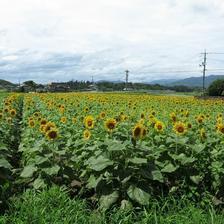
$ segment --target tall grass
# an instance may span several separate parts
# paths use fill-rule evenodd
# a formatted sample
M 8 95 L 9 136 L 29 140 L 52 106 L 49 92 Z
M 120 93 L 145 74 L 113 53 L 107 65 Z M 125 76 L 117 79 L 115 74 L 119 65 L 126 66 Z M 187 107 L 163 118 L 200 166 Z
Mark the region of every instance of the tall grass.
M 224 215 L 220 214 L 216 214 L 213 208 L 201 209 L 185 199 L 179 201 L 172 199 L 167 199 L 162 202 L 154 202 L 147 208 L 143 209 L 141 208 L 133 210 L 125 210 L 115 207 L 111 210 L 106 212 L 101 212 L 97 210 L 92 210 L 85 200 L 77 199 L 71 199 L 65 189 L 57 187 L 53 187 L 47 190 L 40 192 L 36 192 L 32 190 L 25 191 L 23 195 L 11 199 L 9 211 L 4 216 L 0 217 L 0 224 L 20 224 L 24 223 L 31 224 L 77 224 L 87 223 L 94 224 L 129 224 L 127 223 L 151 224 L 223 224 Z

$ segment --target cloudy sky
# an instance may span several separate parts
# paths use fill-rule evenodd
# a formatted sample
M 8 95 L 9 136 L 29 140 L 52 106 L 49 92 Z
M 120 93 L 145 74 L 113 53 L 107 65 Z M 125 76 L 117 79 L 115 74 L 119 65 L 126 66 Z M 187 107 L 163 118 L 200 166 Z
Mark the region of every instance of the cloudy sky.
M 148 81 L 166 78 L 182 78 L 201 75 L 199 65 L 203 59 L 201 53 L 205 48 L 210 52 L 224 52 L 224 0 L 218 0 L 109 0 L 0 0 L 0 78 L 16 82 L 32 79 L 38 82 L 78 80 L 91 80 L 91 75 L 96 80 L 124 80 L 124 73 L 126 69 L 130 70 L 130 81 Z M 208 54 L 208 68 L 212 74 L 224 74 L 224 70 L 211 71 L 215 69 L 224 68 L 224 54 Z

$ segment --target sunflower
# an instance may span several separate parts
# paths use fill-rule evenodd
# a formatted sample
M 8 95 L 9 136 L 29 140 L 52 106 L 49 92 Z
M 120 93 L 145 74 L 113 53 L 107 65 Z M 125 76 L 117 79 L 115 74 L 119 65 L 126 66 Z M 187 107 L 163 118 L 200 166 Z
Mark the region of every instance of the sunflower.
M 59 110 L 59 111 L 62 115 L 65 111 L 65 108 L 64 107 L 60 107 Z
M 217 127 L 218 132 L 222 133 L 223 135 L 224 133 L 224 124 L 218 124 Z
M 14 117 L 16 114 L 16 110 L 15 109 L 11 109 L 10 111 L 10 115 Z
M 51 122 L 48 122 L 44 127 L 44 132 L 46 133 L 50 130 L 54 128 L 56 128 L 56 127 L 55 123 Z
M 65 124 L 67 122 L 67 118 L 65 117 L 61 117 L 60 121 L 62 121 L 60 122 Z
M 201 128 L 200 131 L 200 135 L 201 139 L 205 139 L 206 137 L 206 133 L 204 128 Z
M 84 120 L 85 127 L 91 129 L 94 127 L 94 118 L 90 115 L 88 116 L 86 116 Z
M 204 116 L 200 115 L 196 117 L 196 121 L 200 124 L 202 124 L 204 120 Z
M 10 124 L 12 123 L 12 118 L 10 117 L 7 118 L 7 123 Z
M 34 120 L 30 120 L 28 121 L 29 127 L 33 128 L 34 126 L 35 128 L 35 124 Z
M 177 122 L 176 124 L 175 122 L 173 129 L 175 132 L 175 133 L 180 135 L 184 134 L 187 130 L 187 129 L 184 123 L 182 122 Z
M 158 121 L 157 120 L 154 126 L 154 128 L 157 130 L 155 131 L 162 132 L 163 132 L 165 126 L 163 122 Z
M 120 116 L 120 121 L 124 121 L 128 120 L 128 116 L 123 114 L 121 115 Z
M 42 133 L 45 133 L 45 129 L 46 125 L 40 125 L 39 131 Z
M 58 138 L 58 130 L 55 128 L 53 128 L 51 129 L 45 133 L 45 137 L 46 136 L 48 140 L 53 140 L 57 138 Z
M 4 118 L 3 117 L 3 113 L 0 113 L 0 119 Z
M 141 139 L 145 137 L 147 133 L 147 131 L 145 127 L 141 124 L 137 123 L 139 124 L 136 124 L 132 131 L 132 135 L 134 139 L 139 139 L 139 138 Z
M 78 118 L 74 117 L 72 119 L 73 124 L 77 123 L 77 119 Z
M 222 124 L 223 122 L 223 121 L 222 117 L 218 117 L 217 120 L 217 124 Z
M 142 125 L 141 124 L 137 124 L 133 129 L 132 134 L 134 139 L 136 139 L 140 138 L 141 134 Z
M 89 130 L 85 130 L 83 133 L 83 136 L 85 140 L 86 140 L 90 139 L 91 135 L 91 132 Z
M 35 117 L 39 117 L 41 113 L 40 112 L 36 112 L 33 114 Z
M 105 123 L 105 126 L 108 131 L 111 132 L 115 129 L 116 125 L 116 123 L 117 123 L 115 119 L 111 118 L 112 119 L 108 119 Z
M 47 124 L 47 120 L 45 119 L 41 119 L 40 124 L 41 125 L 46 125 Z
M 87 106 L 85 109 L 84 107 L 84 111 L 86 114 L 89 110 L 89 108 Z
M 99 117 L 101 118 L 99 119 L 104 119 L 106 115 L 106 113 L 105 112 L 101 112 Z
M 171 120 L 174 122 L 178 121 L 177 120 L 177 117 L 175 113 L 173 111 L 170 115 Z
M 7 113 L 9 112 L 9 108 L 5 107 L 7 108 L 4 108 L 4 112 Z

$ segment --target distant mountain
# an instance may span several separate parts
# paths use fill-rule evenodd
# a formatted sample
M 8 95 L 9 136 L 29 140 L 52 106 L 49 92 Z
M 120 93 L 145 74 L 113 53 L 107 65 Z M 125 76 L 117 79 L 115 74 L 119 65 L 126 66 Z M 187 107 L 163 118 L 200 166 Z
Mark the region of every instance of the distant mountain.
M 0 79 L 0 89 L 10 89 L 15 87 L 17 85 L 15 84 L 14 84 L 8 81 Z
M 201 87 L 202 85 L 202 76 L 198 77 L 192 77 L 184 79 L 181 79 L 173 81 L 173 79 L 166 80 L 162 79 L 160 80 L 152 81 L 151 84 L 157 84 L 169 86 L 173 86 L 182 85 L 190 87 Z M 224 75 L 208 75 L 210 76 L 206 76 L 205 81 L 205 86 L 207 87 L 214 81 L 218 79 L 224 79 Z
M 159 80 L 155 80 L 148 83 L 149 84 L 156 84 L 165 85 L 169 85 L 169 84 L 180 80 L 176 79 L 161 79 Z
M 109 82 L 112 83 L 124 83 L 124 81 L 120 80 L 109 81 L 107 80 L 99 80 L 95 82 L 98 83 Z
M 183 85 L 191 87 L 201 87 L 203 82 L 202 77 L 202 76 L 200 77 L 192 77 L 184 79 L 174 82 L 173 81 L 170 85 L 174 86 L 175 85 Z M 214 81 L 218 79 L 224 79 L 224 75 L 208 75 L 210 76 L 206 76 L 205 81 L 205 87 L 207 87 Z

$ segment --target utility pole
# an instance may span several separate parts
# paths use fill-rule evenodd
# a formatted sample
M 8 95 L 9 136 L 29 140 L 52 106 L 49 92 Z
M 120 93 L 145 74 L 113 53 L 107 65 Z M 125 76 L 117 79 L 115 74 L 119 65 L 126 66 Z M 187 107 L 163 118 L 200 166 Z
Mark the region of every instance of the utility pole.
M 126 70 L 125 72 L 126 74 L 126 78 L 125 89 L 127 92 L 128 82 L 129 74 L 129 70 Z
M 92 75 L 92 85 L 94 82 L 94 80 Z
M 200 66 L 204 67 L 203 68 L 203 96 L 205 96 L 205 82 L 206 70 L 207 60 L 207 56 L 208 52 L 207 54 L 206 49 L 204 53 L 202 53 L 204 56 L 202 64 Z

